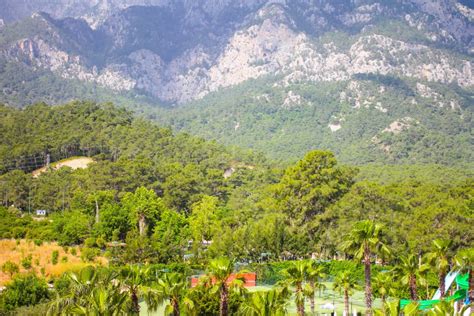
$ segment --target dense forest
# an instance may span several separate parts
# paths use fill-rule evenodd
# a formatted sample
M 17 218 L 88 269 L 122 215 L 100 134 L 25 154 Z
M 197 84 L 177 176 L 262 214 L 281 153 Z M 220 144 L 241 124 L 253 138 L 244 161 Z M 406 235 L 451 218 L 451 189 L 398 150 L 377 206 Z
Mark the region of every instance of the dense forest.
M 236 145 L 264 152 L 267 156 L 280 161 L 297 161 L 309 150 L 322 149 L 333 151 L 341 162 L 352 164 L 382 163 L 389 164 L 440 164 L 450 166 L 467 166 L 473 160 L 472 133 L 472 92 L 458 87 L 418 81 L 390 76 L 359 74 L 347 81 L 285 84 L 280 77 L 270 76 L 245 82 L 239 85 L 212 93 L 202 99 L 171 108 L 157 107 L 145 111 L 148 116 L 162 124 L 170 125 L 173 129 L 216 140 L 228 145 Z M 422 94 L 420 89 L 438 92 L 430 95 Z M 390 127 L 398 124 L 401 128 L 395 131 Z
M 20 110 L 1 107 L 1 166 L 0 191 L 6 214 L 15 209 L 24 214 L 39 209 L 48 210 L 59 227 L 18 231 L 13 225 L 1 233 L 6 237 L 28 233 L 28 238 L 57 239 L 66 244 L 82 243 L 86 237 L 124 240 L 133 234 L 141 217 L 147 222 L 146 229 L 141 231 L 140 238 L 151 238 L 157 234 L 167 234 L 162 229 L 171 227 L 170 223 L 190 228 L 187 237 L 184 229 L 176 229 L 184 234 L 175 242 L 182 243 L 191 238 L 209 240 L 217 235 L 224 236 L 208 250 L 220 253 L 226 248 L 226 254 L 241 258 L 254 258 L 265 252 L 275 255 L 286 251 L 300 255 L 315 251 L 332 255 L 336 253 L 336 242 L 347 229 L 347 223 L 364 219 L 374 219 L 390 226 L 394 246 L 402 248 L 408 246 L 424 251 L 435 235 L 453 239 L 457 247 L 469 245 L 473 237 L 469 228 L 472 215 L 472 175 L 467 171 L 457 173 L 466 175 L 444 181 L 436 175 L 448 169 L 436 165 L 426 166 L 425 177 L 416 177 L 408 170 L 401 177 L 396 167 L 378 167 L 385 175 L 374 176 L 376 167 L 370 168 L 372 173 L 352 167 L 340 165 L 331 152 L 311 151 L 297 163 L 286 167 L 272 163 L 259 155 L 225 147 L 184 134 L 174 134 L 169 130 L 133 117 L 131 113 L 108 104 L 73 103 L 56 107 L 39 104 Z M 31 175 L 32 169 L 40 167 L 48 154 L 52 162 L 69 157 L 81 155 L 93 157 L 95 162 L 86 169 L 53 168 L 37 177 Z M 62 235 L 64 228 L 59 223 L 67 224 L 69 215 L 77 218 L 74 224 L 81 236 Z M 210 227 L 207 231 L 195 232 L 204 227 Z M 163 218 L 169 222 L 160 228 Z M 444 225 L 432 225 L 441 219 Z M 397 181 L 386 181 L 396 176 Z
M 106 257 L 112 267 L 137 264 L 182 264 L 186 262 L 202 267 L 216 258 L 225 257 L 240 263 L 271 262 L 301 258 L 352 258 L 351 251 L 340 244 L 357 223 L 367 220 L 383 227 L 383 240 L 393 253 L 410 253 L 419 256 L 432 252 L 434 239 L 451 240 L 447 252 L 451 257 L 459 250 L 473 246 L 473 208 L 474 185 L 471 171 L 434 165 L 388 166 L 378 165 L 357 167 L 340 164 L 332 152 L 312 150 L 293 164 L 275 163 L 256 153 L 222 146 L 216 143 L 159 127 L 148 121 L 134 117 L 132 113 L 109 104 L 75 102 L 54 107 L 43 104 L 31 105 L 22 110 L 0 106 L 0 237 L 32 240 L 38 244 L 48 241 L 56 241 L 64 247 L 80 246 L 83 260 L 93 263 L 96 256 Z M 87 156 L 93 159 L 86 169 L 55 168 L 56 162 L 76 156 Z M 35 210 L 46 210 L 48 220 L 38 220 Z M 32 172 L 50 160 L 45 172 L 33 176 Z M 381 254 L 382 260 L 393 263 L 392 259 Z M 12 309 L 23 305 L 18 303 L 3 308 Z M 40 282 L 22 279 L 17 282 Z

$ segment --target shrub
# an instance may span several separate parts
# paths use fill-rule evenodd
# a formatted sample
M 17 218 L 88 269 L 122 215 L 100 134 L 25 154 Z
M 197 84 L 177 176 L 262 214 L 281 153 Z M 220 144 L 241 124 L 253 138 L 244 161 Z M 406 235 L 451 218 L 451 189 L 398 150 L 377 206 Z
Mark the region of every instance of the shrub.
M 251 270 L 256 272 L 258 278 L 258 282 L 265 284 L 273 284 L 284 279 L 283 271 L 291 265 L 291 261 L 282 261 L 284 262 L 279 262 L 260 264 L 253 264 L 249 267 Z
M 56 250 L 52 252 L 51 262 L 54 266 L 55 265 L 58 263 L 59 254 L 60 253 Z
M 67 274 L 63 274 L 62 276 L 54 280 L 54 287 L 55 291 L 61 295 L 63 295 L 68 294 L 69 288 L 69 287 L 71 283 L 70 279 L 67 276 Z
M 21 239 L 25 237 L 26 233 L 26 229 L 22 227 L 14 227 L 12 233 L 13 237 L 16 239 Z
M 119 241 L 120 239 L 120 231 L 119 229 L 115 229 L 114 231 L 113 229 L 112 237 L 112 241 Z
M 79 211 L 69 211 L 57 215 L 54 219 L 54 223 L 56 234 L 56 239 L 60 245 L 73 245 L 82 244 L 89 233 L 89 217 L 85 214 Z
M 192 269 L 188 264 L 184 263 L 173 263 L 169 264 L 153 264 L 149 265 L 149 269 L 153 274 L 158 275 L 164 272 L 171 272 L 183 274 L 188 275 L 190 275 L 196 272 L 196 270 L 202 271 L 204 267 L 199 267 L 199 269 Z
M 90 238 L 85 239 L 84 244 L 84 246 L 88 248 L 92 248 L 96 246 L 97 246 L 96 241 L 96 239 L 92 237 L 88 237 Z
M 71 248 L 71 252 L 70 250 L 71 255 L 76 256 L 77 254 L 77 252 L 76 248 Z
M 15 315 L 28 316 L 47 315 L 48 310 L 49 308 L 48 303 L 40 303 L 40 304 L 32 306 L 23 306 L 15 309 L 14 314 Z
M 10 283 L 2 293 L 3 306 L 5 310 L 10 311 L 22 306 L 33 306 L 48 300 L 50 294 L 45 280 L 37 277 L 33 274 L 29 274 L 27 275 L 19 276 L 14 279 L 12 283 Z
M 6 261 L 2 266 L 2 272 L 9 274 L 11 278 L 14 274 L 15 274 L 19 272 L 19 266 L 16 264 L 10 261 Z
M 101 236 L 96 239 L 96 244 L 99 248 L 104 249 L 105 249 L 106 245 L 106 240 L 102 237 Z
M 90 262 L 94 261 L 95 257 L 98 256 L 99 252 L 100 252 L 99 249 L 93 248 L 84 247 L 81 251 L 81 259 L 85 262 Z
M 34 242 L 35 245 L 39 247 L 40 246 L 44 243 L 43 242 L 41 239 L 35 239 Z
M 32 256 L 31 254 L 21 260 L 21 264 L 25 270 L 26 269 L 29 270 L 32 266 Z
M 67 263 L 68 261 L 68 257 L 67 256 L 63 256 L 61 259 L 62 264 L 63 263 Z
M 327 274 L 331 276 L 335 276 L 344 271 L 349 271 L 352 276 L 359 281 L 364 281 L 364 269 L 362 264 L 357 263 L 353 261 L 344 260 L 338 261 L 340 260 L 332 260 L 332 261 L 324 263 L 325 268 Z

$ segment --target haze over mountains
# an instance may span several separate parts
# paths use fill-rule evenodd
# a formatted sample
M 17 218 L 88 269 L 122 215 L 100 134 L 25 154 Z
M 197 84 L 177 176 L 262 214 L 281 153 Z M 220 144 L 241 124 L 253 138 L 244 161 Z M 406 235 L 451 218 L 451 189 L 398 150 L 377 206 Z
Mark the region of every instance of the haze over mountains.
M 474 52 L 474 7 L 467 1 L 441 0 L 368 1 L 326 0 L 266 1 L 262 0 L 222 1 L 18 1 L 7 0 L 0 3 L 0 18 L 6 23 L 0 30 L 0 77 L 1 99 L 8 104 L 19 105 L 41 100 L 57 103 L 80 97 L 95 98 L 102 101 L 120 95 L 140 108 L 138 97 L 147 99 L 146 103 L 172 105 L 171 110 L 161 107 L 147 108 L 146 112 L 162 123 L 209 138 L 265 151 L 275 158 L 294 158 L 313 148 L 329 148 L 346 162 L 397 161 L 434 162 L 448 164 L 473 161 L 472 117 L 474 84 L 473 70 Z

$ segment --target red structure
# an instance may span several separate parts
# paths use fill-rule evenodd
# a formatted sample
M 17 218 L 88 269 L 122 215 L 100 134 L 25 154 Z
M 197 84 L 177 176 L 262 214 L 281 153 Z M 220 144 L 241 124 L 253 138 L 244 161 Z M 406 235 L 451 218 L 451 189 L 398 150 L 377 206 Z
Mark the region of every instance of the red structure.
M 230 275 L 226 282 L 228 284 L 229 284 L 233 281 L 238 278 L 243 280 L 244 282 L 244 287 L 255 287 L 256 285 L 256 273 L 252 272 L 250 273 L 234 273 Z M 193 276 L 191 279 L 191 287 L 193 287 L 197 286 L 201 277 L 202 276 Z M 213 282 L 214 284 L 214 279 Z

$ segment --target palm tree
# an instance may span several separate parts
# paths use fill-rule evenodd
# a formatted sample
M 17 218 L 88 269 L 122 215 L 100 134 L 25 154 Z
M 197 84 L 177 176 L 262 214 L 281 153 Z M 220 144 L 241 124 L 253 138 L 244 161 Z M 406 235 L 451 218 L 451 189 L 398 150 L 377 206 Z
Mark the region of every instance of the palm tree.
M 245 300 L 240 307 L 239 314 L 245 316 L 282 316 L 287 314 L 287 310 L 288 300 L 290 298 L 291 294 L 287 287 L 283 287 L 268 291 L 264 291 L 256 292 L 252 293 L 249 299 Z
M 441 298 L 444 298 L 445 294 L 445 278 L 448 272 L 449 267 L 449 263 L 448 252 L 452 244 L 452 240 L 435 239 L 432 244 L 434 250 L 429 253 L 429 257 L 431 264 L 435 267 L 438 272 L 439 284 Z
M 419 315 L 419 303 L 417 302 L 411 302 L 403 308 L 403 313 L 401 313 L 405 316 L 415 316 Z
M 474 256 L 474 248 L 470 248 L 468 249 L 464 249 L 458 252 L 454 259 L 455 265 L 459 268 L 461 273 L 468 273 L 468 296 L 470 302 L 474 302 L 474 280 L 473 276 Z
M 461 316 L 466 314 L 466 312 L 470 307 L 470 305 L 466 305 L 459 311 L 457 311 L 453 302 L 444 301 L 442 300 L 431 309 L 427 314 L 429 316 L 444 316 L 448 315 L 453 316 Z
M 69 286 L 67 294 L 62 296 L 58 294 L 56 298 L 49 303 L 48 310 L 48 314 L 53 315 L 59 314 L 66 310 L 70 309 L 75 305 L 77 301 L 85 297 L 91 293 L 93 288 L 96 287 L 97 283 L 98 275 L 95 268 L 89 266 L 81 270 L 77 273 L 72 273 L 66 274 L 66 277 L 69 282 Z
M 400 263 L 393 270 L 397 276 L 400 279 L 401 283 L 408 286 L 410 291 L 410 300 L 418 300 L 417 289 L 417 282 L 423 281 L 421 275 L 429 268 L 425 265 L 419 265 L 418 258 L 415 254 L 411 254 L 409 255 L 400 257 Z
M 326 287 L 319 281 L 327 276 L 324 272 L 324 267 L 323 269 L 322 265 L 318 264 L 314 261 L 309 264 L 309 265 L 307 273 L 307 279 L 311 288 L 313 293 L 310 297 L 310 303 L 311 313 L 314 314 L 315 312 L 315 295 L 316 289 L 320 289 Z
M 420 257 L 421 264 L 420 265 L 420 270 L 418 271 L 419 277 L 421 282 L 420 283 L 425 285 L 426 296 L 426 300 L 429 300 L 431 296 L 430 289 L 429 276 L 431 272 L 430 265 L 430 259 L 428 253 L 424 256 Z
M 420 315 L 418 302 L 411 302 L 401 309 L 400 304 L 400 300 L 396 300 L 394 301 L 388 302 L 384 304 L 383 309 L 376 309 L 375 311 L 375 315 L 378 316 L 397 316 L 401 315 L 408 316 L 415 316 Z
M 353 276 L 349 271 L 343 271 L 335 277 L 333 286 L 335 291 L 338 291 L 343 294 L 344 298 L 344 307 L 345 315 L 349 316 L 349 296 L 352 295 L 353 291 L 359 287 L 356 280 Z
M 144 268 L 138 265 L 131 265 L 127 266 L 121 270 L 121 276 L 124 287 L 128 292 L 130 296 L 131 303 L 131 307 L 129 312 L 132 314 L 139 314 L 140 310 L 139 301 L 139 296 L 142 288 L 147 282 L 149 278 L 149 274 L 150 270 L 148 268 Z
M 102 316 L 124 315 L 128 314 L 127 302 L 128 296 L 126 292 L 121 292 L 116 286 L 109 284 L 108 286 L 102 285 L 93 289 L 88 296 L 84 297 L 82 301 L 75 304 L 65 311 L 65 314 L 84 315 L 98 315 Z
M 156 311 L 159 305 L 163 304 L 167 299 L 169 303 L 164 310 L 166 315 L 172 314 L 174 316 L 180 316 L 180 304 L 185 298 L 188 288 L 188 282 L 184 276 L 184 275 L 176 273 L 166 273 L 152 287 L 145 291 L 145 300 L 150 311 Z M 191 304 L 188 300 L 186 304 Z
M 395 300 L 397 301 L 387 302 L 383 304 L 382 309 L 376 309 L 375 311 L 375 315 L 378 316 L 398 316 L 401 314 L 400 311 L 400 300 Z
M 70 284 L 68 293 L 63 296 L 58 295 L 57 298 L 49 303 L 48 315 L 69 314 L 98 315 L 116 315 L 127 314 L 129 311 L 128 306 L 130 301 L 127 293 L 122 290 L 122 286 L 116 278 L 116 274 L 104 269 L 97 269 L 93 267 L 87 267 L 76 273 L 71 273 L 67 275 Z
M 371 275 L 371 255 L 378 252 L 389 253 L 388 249 L 382 241 L 382 226 L 369 220 L 357 222 L 345 241 L 342 243 L 341 247 L 343 251 L 354 255 L 354 257 L 363 261 L 365 268 L 365 299 L 367 308 L 366 313 L 368 315 L 372 315 L 372 298 Z
M 304 302 L 305 296 L 309 296 L 313 294 L 310 287 L 304 287 L 304 283 L 306 279 L 308 274 L 309 266 L 307 262 L 301 261 L 296 261 L 291 263 L 291 265 L 282 272 L 285 276 L 285 283 L 286 283 L 295 287 L 295 301 L 297 308 L 297 312 L 299 316 L 304 316 L 304 308 L 305 310 Z
M 212 280 L 214 284 L 218 289 L 220 297 L 220 316 L 228 316 L 229 291 L 229 286 L 227 283 L 228 280 L 233 271 L 233 262 L 227 258 L 222 257 L 212 260 L 209 265 L 209 275 Z
M 385 306 L 387 298 L 392 289 L 392 277 L 393 276 L 388 273 L 384 273 L 382 272 L 377 274 L 375 278 L 373 280 L 373 284 L 374 292 L 381 298 L 383 306 Z

